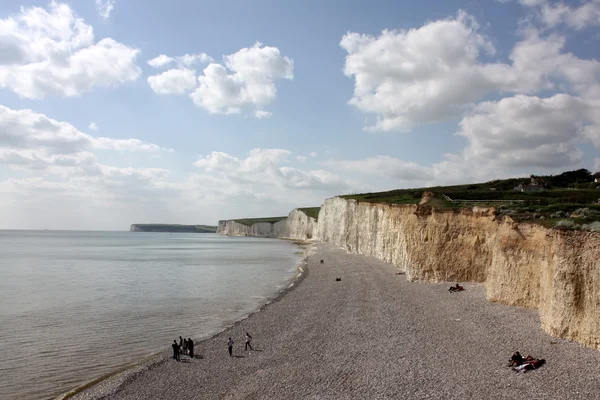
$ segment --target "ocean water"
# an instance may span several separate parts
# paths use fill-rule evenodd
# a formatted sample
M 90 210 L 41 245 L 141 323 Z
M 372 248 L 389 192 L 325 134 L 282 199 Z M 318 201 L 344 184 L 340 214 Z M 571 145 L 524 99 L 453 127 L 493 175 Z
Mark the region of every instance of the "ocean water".
M 300 261 L 296 246 L 286 241 L 266 239 L 225 237 L 212 234 L 105 232 L 0 231 L 0 399 L 50 399 L 128 363 L 135 362 L 155 353 L 168 350 L 171 342 L 180 335 L 197 339 L 207 338 L 254 311 L 289 284 Z

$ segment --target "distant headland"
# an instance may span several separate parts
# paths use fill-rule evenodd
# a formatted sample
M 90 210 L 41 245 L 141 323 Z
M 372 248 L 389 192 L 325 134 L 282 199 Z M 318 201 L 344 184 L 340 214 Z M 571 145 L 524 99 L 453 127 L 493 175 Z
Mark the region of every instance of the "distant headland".
M 200 225 L 190 225 L 168 224 L 133 224 L 129 227 L 131 232 L 168 232 L 191 233 L 216 233 L 217 226 Z

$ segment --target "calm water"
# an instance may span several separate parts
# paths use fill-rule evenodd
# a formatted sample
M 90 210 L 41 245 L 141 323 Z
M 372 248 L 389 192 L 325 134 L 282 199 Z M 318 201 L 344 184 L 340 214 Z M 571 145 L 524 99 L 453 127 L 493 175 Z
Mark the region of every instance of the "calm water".
M 136 361 L 159 351 L 168 350 L 171 341 L 180 335 L 197 339 L 206 338 L 257 309 L 295 277 L 299 256 L 295 255 L 297 247 L 285 241 L 264 239 L 224 237 L 210 234 L 187 234 L 106 232 L 0 231 L 0 399 L 39 399 L 51 398 L 127 363 Z

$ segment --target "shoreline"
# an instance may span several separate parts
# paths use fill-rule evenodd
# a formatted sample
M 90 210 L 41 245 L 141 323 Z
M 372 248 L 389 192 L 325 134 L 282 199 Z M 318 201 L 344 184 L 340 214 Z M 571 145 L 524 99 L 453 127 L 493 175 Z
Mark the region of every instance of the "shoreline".
M 154 353 L 138 361 L 121 366 L 112 371 L 72 389 L 65 393 L 53 398 L 53 400 L 62 400 L 75 399 L 81 396 L 97 398 L 93 393 L 100 392 L 99 397 L 103 397 L 118 389 L 122 385 L 129 380 L 135 378 L 135 375 L 171 359 L 169 350 Z M 303 254 L 299 264 L 296 266 L 297 274 L 288 280 L 286 286 L 267 298 L 265 303 L 260 306 L 259 308 L 208 337 L 202 339 L 195 343 L 198 349 L 205 342 L 210 341 L 224 332 L 235 327 L 240 324 L 245 320 L 262 311 L 271 304 L 278 302 L 290 291 L 296 288 L 304 279 L 308 273 L 307 260 L 311 254 L 311 250 L 316 242 L 292 239 L 283 239 L 291 242 L 298 247 Z
M 236 399 L 300 399 L 425 398 L 503 399 L 533 396 L 546 399 L 586 399 L 596 397 L 600 372 L 600 352 L 544 334 L 539 325 L 539 315 L 536 310 L 508 306 L 487 302 L 483 284 L 462 283 L 466 290 L 458 293 L 448 293 L 448 284 L 409 282 L 392 264 L 347 252 L 320 242 L 306 261 L 310 274 L 305 274 L 302 283 L 247 318 L 198 346 L 199 359 L 182 358 L 182 363 L 167 359 L 132 376 L 111 392 L 84 392 L 73 398 L 79 400 L 123 400 L 179 398 Z M 542 368 L 525 374 L 513 372 L 507 365 L 508 358 L 516 350 L 548 361 Z M 252 333 L 254 351 L 244 351 L 244 332 Z M 226 344 L 228 336 L 234 338 L 234 357 L 228 357 Z

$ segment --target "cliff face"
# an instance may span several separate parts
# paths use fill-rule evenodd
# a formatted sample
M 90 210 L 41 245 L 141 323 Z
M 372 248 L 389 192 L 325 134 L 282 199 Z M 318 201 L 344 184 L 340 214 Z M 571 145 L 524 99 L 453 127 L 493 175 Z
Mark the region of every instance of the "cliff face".
M 239 223 L 232 220 L 222 220 L 218 222 L 217 233 L 230 236 L 242 236 L 265 237 L 276 237 L 274 227 L 275 224 L 266 222 L 252 224 L 250 226 Z
M 317 224 L 314 218 L 309 217 L 303 212 L 297 209 L 293 209 L 288 216 L 288 217 L 275 223 L 264 223 L 266 222 L 255 223 L 250 226 L 238 223 L 233 220 L 225 220 L 219 221 L 217 232 L 219 234 L 234 236 L 278 237 L 279 238 L 302 239 L 311 239 L 315 235 Z
M 549 229 L 536 225 L 514 223 L 511 219 L 496 222 L 493 210 L 475 208 L 458 212 L 439 212 L 428 206 L 397 206 L 360 202 L 338 198 L 325 200 L 321 209 L 316 234 L 318 239 L 344 248 L 348 251 L 378 258 L 394 264 L 406 272 L 408 279 L 428 281 L 476 281 L 485 283 L 489 300 L 506 304 L 539 308 L 543 328 L 550 334 L 575 340 L 589 346 L 600 348 L 600 258 L 598 254 L 600 247 L 600 235 L 595 233 Z

